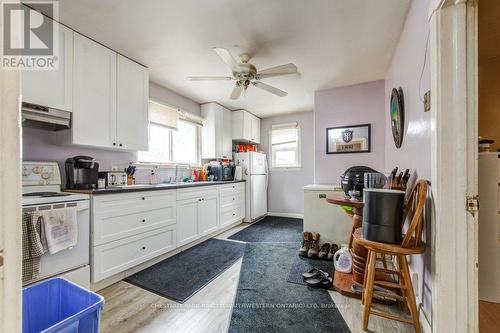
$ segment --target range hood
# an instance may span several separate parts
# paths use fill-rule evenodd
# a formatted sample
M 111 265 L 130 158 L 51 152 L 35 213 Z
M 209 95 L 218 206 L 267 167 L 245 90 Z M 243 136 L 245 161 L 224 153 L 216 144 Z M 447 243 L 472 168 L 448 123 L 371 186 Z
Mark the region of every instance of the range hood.
M 71 120 L 71 112 L 24 102 L 22 104 L 22 121 L 23 127 L 29 127 L 56 131 L 70 128 Z

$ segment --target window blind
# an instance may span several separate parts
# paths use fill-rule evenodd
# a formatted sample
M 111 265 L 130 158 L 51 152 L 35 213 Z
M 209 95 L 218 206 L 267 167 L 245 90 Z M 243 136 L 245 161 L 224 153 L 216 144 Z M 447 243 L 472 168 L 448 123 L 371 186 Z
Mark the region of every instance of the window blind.
M 178 120 L 179 116 L 178 114 L 178 110 L 174 108 L 158 102 L 151 100 L 149 102 L 149 121 L 156 124 L 168 127 L 168 128 L 177 129 L 178 125 Z

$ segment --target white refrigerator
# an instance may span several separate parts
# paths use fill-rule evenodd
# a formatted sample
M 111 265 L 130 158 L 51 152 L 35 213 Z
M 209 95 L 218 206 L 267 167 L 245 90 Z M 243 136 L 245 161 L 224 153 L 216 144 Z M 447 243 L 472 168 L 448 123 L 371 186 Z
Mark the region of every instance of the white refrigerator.
M 246 194 L 245 198 L 246 202 L 245 209 L 245 222 L 252 222 L 267 215 L 267 198 L 268 176 L 268 168 L 265 154 L 256 152 L 243 152 L 234 154 L 234 161 L 236 165 L 242 167 L 243 178 L 246 182 L 245 186 L 246 190 Z

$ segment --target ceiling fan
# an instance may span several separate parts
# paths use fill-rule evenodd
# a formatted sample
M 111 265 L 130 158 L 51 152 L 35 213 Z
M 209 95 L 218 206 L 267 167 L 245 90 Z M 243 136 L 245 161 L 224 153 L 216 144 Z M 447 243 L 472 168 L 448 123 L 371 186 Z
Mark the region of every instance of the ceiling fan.
M 241 96 L 242 92 L 246 92 L 247 88 L 251 85 L 264 90 L 278 96 L 283 97 L 289 93 L 260 81 L 261 79 L 298 73 L 296 64 L 291 63 L 270 68 L 259 71 L 257 69 L 253 64 L 249 63 L 250 55 L 246 53 L 241 54 L 238 61 L 233 57 L 227 49 L 216 47 L 212 48 L 217 54 L 230 68 L 232 72 L 232 76 L 189 76 L 188 79 L 193 81 L 210 80 L 235 80 L 236 84 L 229 98 L 236 100 Z

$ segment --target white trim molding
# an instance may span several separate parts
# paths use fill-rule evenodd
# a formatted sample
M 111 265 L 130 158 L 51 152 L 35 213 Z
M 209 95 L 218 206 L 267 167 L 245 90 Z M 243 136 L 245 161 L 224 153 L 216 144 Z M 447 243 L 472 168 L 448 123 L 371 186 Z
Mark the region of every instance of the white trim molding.
M 430 14 L 431 38 L 431 90 L 433 94 L 431 110 L 432 193 L 434 200 L 433 236 L 432 245 L 433 252 L 432 273 L 432 332 L 478 333 L 477 236 L 477 217 L 466 211 L 466 197 L 477 195 L 477 0 L 436 0 Z
M 297 218 L 302 219 L 304 218 L 304 214 L 296 213 L 290 213 L 272 212 L 268 212 L 267 215 L 268 216 L 284 217 L 293 218 Z
M 0 252 L 4 260 L 0 260 L 0 332 L 21 332 L 22 296 L 21 268 L 22 260 L 21 214 L 21 138 L 20 115 L 20 70 L 6 70 L 0 69 L 0 158 L 3 168 L 0 177 Z M 19 25 L 19 30 L 11 31 L 11 37 L 15 40 L 19 40 L 21 30 Z M 2 24 L 0 27 L 0 35 L 4 33 Z M 0 0 L 0 6 L 7 1 Z M 8 2 L 20 2 L 17 0 Z

